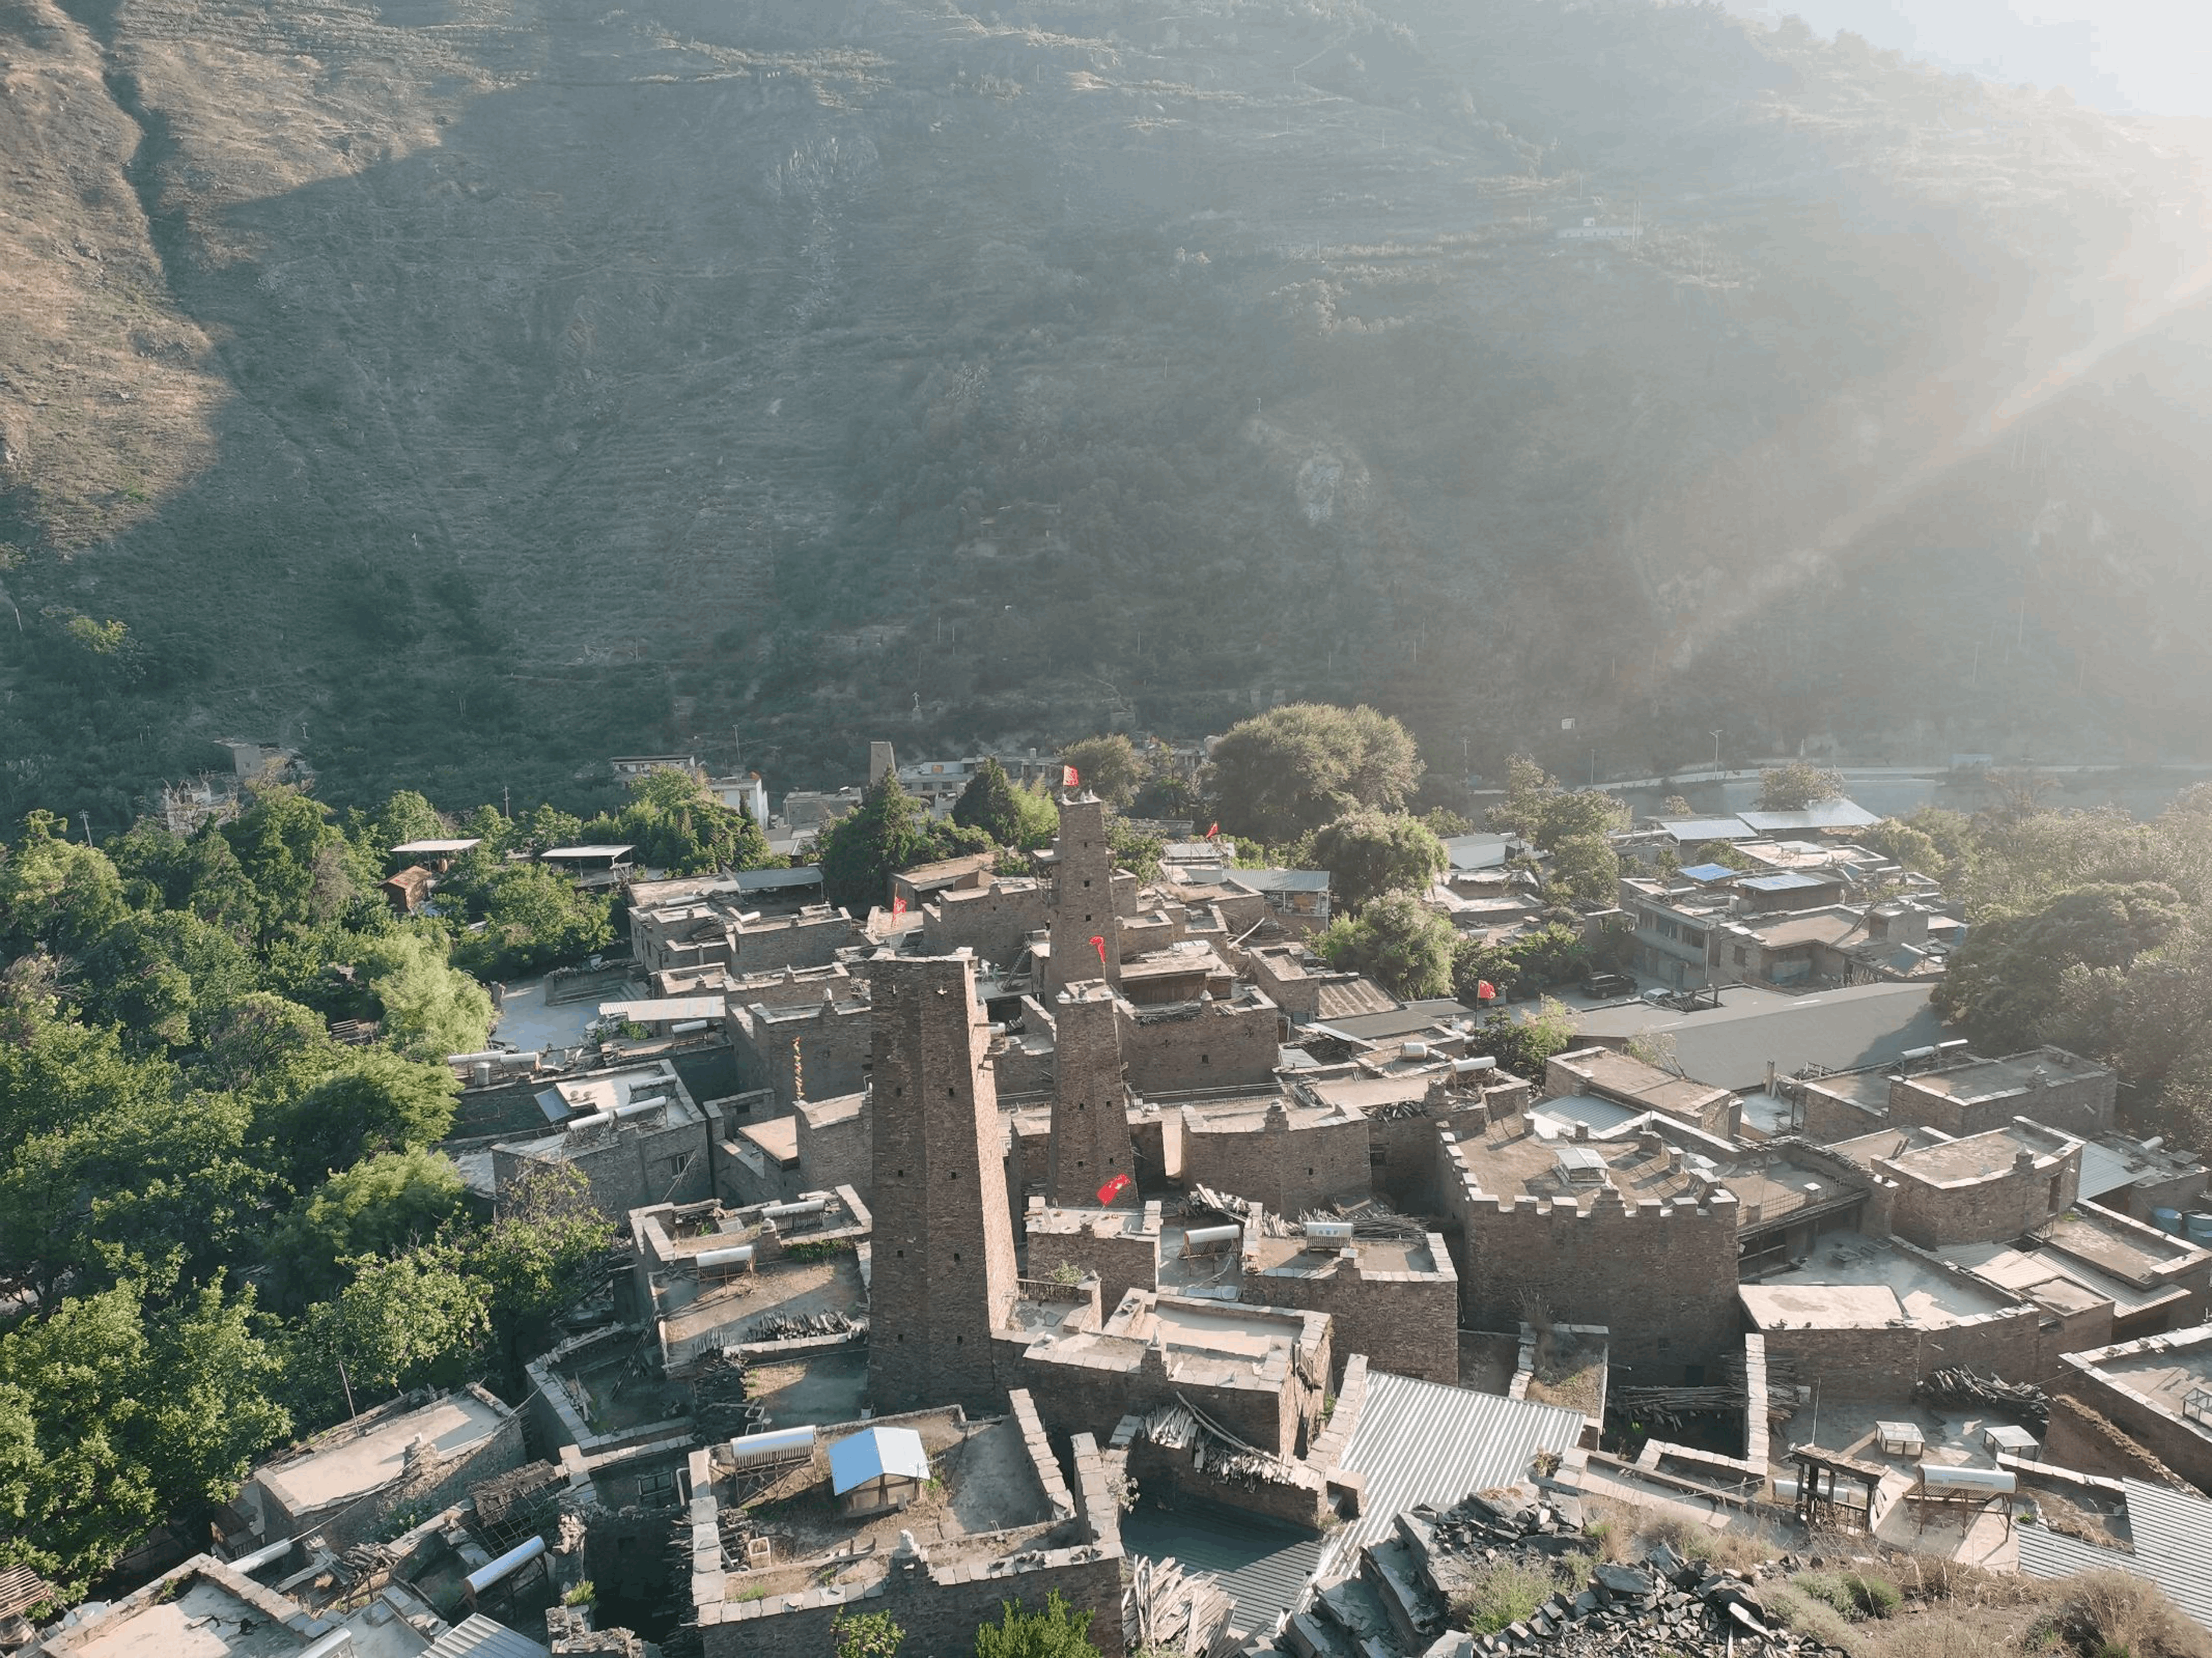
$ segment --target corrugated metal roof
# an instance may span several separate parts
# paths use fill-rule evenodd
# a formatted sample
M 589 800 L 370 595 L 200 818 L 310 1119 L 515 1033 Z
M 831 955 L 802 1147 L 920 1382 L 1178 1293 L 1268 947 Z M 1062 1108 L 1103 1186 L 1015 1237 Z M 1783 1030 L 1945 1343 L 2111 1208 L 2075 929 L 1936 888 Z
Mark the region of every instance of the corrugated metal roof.
M 1879 817 L 1846 799 L 1839 797 L 1816 803 L 1805 810 L 1782 811 L 1746 811 L 1739 815 L 1743 823 L 1759 834 L 1868 827 L 1881 821 Z
M 1349 1564 L 1365 1543 L 1390 1534 L 1396 1513 L 1425 1503 L 1447 1509 L 1470 1493 L 1526 1479 L 1537 1450 L 1565 1451 L 1577 1443 L 1585 1418 L 1579 1412 L 1510 1400 L 1451 1386 L 1380 1372 L 1370 1372 L 1364 1404 L 1342 1459 L 1344 1466 L 1366 1476 L 1362 1515 L 1335 1533 L 1328 1566 Z
M 610 1001 L 599 1004 L 597 1010 L 601 1017 L 641 1022 L 720 1018 L 727 1014 L 726 999 L 719 995 L 656 998 Z
M 2037 1527 L 2017 1527 L 2020 1564 L 2023 1575 L 2041 1579 L 2061 1578 L 2087 1571 L 2119 1570 L 2155 1583 L 2189 1618 L 2212 1630 L 2212 1552 L 2205 1543 L 2212 1535 L 2212 1500 L 2133 1479 L 2124 1480 L 2133 1553 L 2100 1547 Z
M 1765 892 L 1795 890 L 1824 887 L 1836 884 L 1833 880 L 1797 872 L 1785 872 L 1777 874 L 1746 878 L 1738 884 L 1746 890 Z
M 1716 862 L 1698 865 L 1682 869 L 1678 872 L 1685 878 L 1706 884 L 1728 881 L 1741 877 L 1744 872 L 1729 865 Z
M 2212 1629 L 2212 1500 L 2130 1479 L 2125 1481 L 2130 1522 L 2138 1564 L 2145 1568 L 2172 1600 L 2200 1625 Z
M 1374 983 L 1363 976 L 1348 981 L 1323 983 L 1317 989 L 1317 1012 L 1320 1018 L 1326 1021 L 1396 1011 L 1400 1005 Z
M 1143 1503 L 1123 1518 L 1121 1536 L 1128 1552 L 1157 1561 L 1172 1557 L 1188 1571 L 1212 1574 L 1237 1604 L 1231 1624 L 1253 1634 L 1267 1631 L 1297 1603 L 1320 1561 L 1326 1540 L 1290 1531 L 1249 1515 L 1229 1516 L 1193 1508 L 1170 1511 Z
M 483 1615 L 474 1613 L 434 1639 L 422 1658 L 551 1658 L 548 1648 Z
M 1227 871 L 1226 881 L 1256 893 L 1308 891 L 1326 892 L 1330 890 L 1330 876 L 1328 871 L 1241 868 Z
M 822 872 L 818 864 L 781 869 L 765 869 L 738 872 L 735 878 L 735 889 L 742 892 L 821 884 Z
M 1741 817 L 1723 817 L 1659 821 L 1658 827 L 1678 842 L 1701 841 L 1750 838 L 1753 832 Z
M 2109 1193 L 2131 1184 L 2136 1176 L 2138 1168 L 2122 1155 L 2094 1141 L 2084 1142 L 2081 1161 L 2078 1197 L 2085 1200 L 2096 1200 Z

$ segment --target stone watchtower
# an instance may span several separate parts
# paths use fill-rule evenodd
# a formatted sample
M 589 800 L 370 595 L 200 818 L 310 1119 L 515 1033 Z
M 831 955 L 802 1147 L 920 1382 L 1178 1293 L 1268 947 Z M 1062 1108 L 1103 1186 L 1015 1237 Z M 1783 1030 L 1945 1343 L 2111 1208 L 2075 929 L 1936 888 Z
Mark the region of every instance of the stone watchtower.
M 1127 1175 L 1133 1183 L 1110 1202 L 1114 1207 L 1141 1207 L 1136 1188 L 1133 1150 L 1127 1119 L 1120 1044 L 1121 999 L 1103 979 L 1076 981 L 1060 993 L 1054 1003 L 1055 1086 L 1048 1148 L 1047 1201 L 1056 1207 L 1097 1207 L 1099 1191 L 1118 1175 Z
M 1052 861 L 1054 884 L 1048 977 L 1054 989 L 1080 980 L 1104 978 L 1109 984 L 1119 984 L 1121 968 L 1112 887 L 1113 854 L 1107 837 L 1103 803 L 1088 793 L 1063 796 L 1059 805 L 1060 824 Z
M 870 964 L 873 1029 L 871 1108 L 873 1165 L 869 1395 L 878 1413 L 957 1402 L 974 1410 L 1003 1411 L 1005 1393 L 994 1372 L 992 1332 L 1006 1316 L 1016 1293 L 1017 1268 L 1003 1165 L 1003 1133 L 991 1070 L 982 1063 L 987 1025 L 974 993 L 974 961 L 964 956 L 880 959 Z

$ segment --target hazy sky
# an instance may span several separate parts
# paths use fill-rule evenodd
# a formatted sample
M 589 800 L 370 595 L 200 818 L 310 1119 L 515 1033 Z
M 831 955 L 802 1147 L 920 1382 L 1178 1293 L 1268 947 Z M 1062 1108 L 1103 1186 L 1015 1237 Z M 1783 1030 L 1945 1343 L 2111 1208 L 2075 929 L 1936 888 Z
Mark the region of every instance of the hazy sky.
M 1825 34 L 1852 28 L 1879 46 L 1899 49 L 1947 68 L 1968 70 L 1993 79 L 2069 88 L 2079 101 L 2100 107 L 2166 115 L 2212 115 L 2212 0 L 1728 0 L 1731 9 L 1769 20 L 1793 13 Z

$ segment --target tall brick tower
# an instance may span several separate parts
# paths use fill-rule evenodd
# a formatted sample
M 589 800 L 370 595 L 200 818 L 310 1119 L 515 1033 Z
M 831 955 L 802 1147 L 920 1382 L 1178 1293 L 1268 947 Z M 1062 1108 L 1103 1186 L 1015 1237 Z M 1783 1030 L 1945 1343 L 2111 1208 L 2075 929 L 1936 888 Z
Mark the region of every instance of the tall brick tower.
M 881 959 L 870 964 L 873 1033 L 872 1118 L 873 1166 L 869 1389 L 871 1402 L 880 1413 L 956 1401 L 975 1409 L 1004 1410 L 1004 1391 L 994 1372 L 992 1333 L 1015 1298 L 1017 1268 L 1004 1172 L 1003 1137 L 992 1072 L 982 1062 L 987 1024 L 974 993 L 974 962 L 964 956 Z
M 1133 1141 L 1128 1127 L 1119 1038 L 1120 998 L 1103 979 L 1093 979 L 1070 984 L 1054 1001 L 1055 1086 L 1048 1151 L 1047 1201 L 1056 1206 L 1097 1207 L 1099 1191 L 1118 1175 L 1129 1176 L 1132 1186 L 1110 1201 L 1113 1207 L 1142 1207 L 1136 1189 Z
M 1050 936 L 1049 977 L 1052 987 L 1058 989 L 1078 981 L 1101 978 L 1118 985 L 1121 968 L 1112 894 L 1113 855 L 1105 829 L 1103 803 L 1092 794 L 1063 794 L 1059 806 L 1060 823 L 1053 864 L 1054 886 Z

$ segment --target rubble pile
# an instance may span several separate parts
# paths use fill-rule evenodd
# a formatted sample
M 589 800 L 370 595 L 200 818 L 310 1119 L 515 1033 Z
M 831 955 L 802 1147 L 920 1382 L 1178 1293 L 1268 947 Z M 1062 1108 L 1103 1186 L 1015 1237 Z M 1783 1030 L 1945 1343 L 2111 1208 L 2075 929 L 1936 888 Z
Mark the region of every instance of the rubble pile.
M 844 1313 L 834 1311 L 813 1314 L 772 1315 L 753 1321 L 747 1327 L 743 1339 L 747 1345 L 846 1334 L 866 1330 L 866 1320 L 856 1320 Z
M 1495 1632 L 1472 1633 L 1448 1627 L 1451 1606 L 1473 1594 L 1494 1569 L 1518 1562 L 1544 1571 L 1560 1558 L 1588 1550 L 1577 1498 L 1550 1492 L 1525 1503 L 1470 1496 L 1446 1514 L 1419 1509 L 1396 1515 L 1394 1536 L 1363 1547 L 1358 1576 L 1325 1588 L 1289 1620 L 1279 1645 L 1300 1658 L 1493 1658 L 1542 1652 L 1544 1658 L 1691 1658 L 1691 1655 L 1798 1655 L 1809 1658 L 1830 1649 L 1780 1627 L 1761 1606 L 1753 1577 L 1687 1559 L 1663 1543 L 1635 1564 L 1597 1564 L 1580 1589 L 1557 1589 L 1527 1616 Z
M 2045 1391 L 2033 1384 L 2004 1382 L 1994 1376 L 1984 1376 L 1967 1366 L 1946 1366 L 1930 1371 L 1914 1383 L 1913 1396 L 1929 1404 L 1953 1406 L 1978 1406 L 2015 1417 L 2040 1434 L 2048 1430 L 2050 1404 Z

